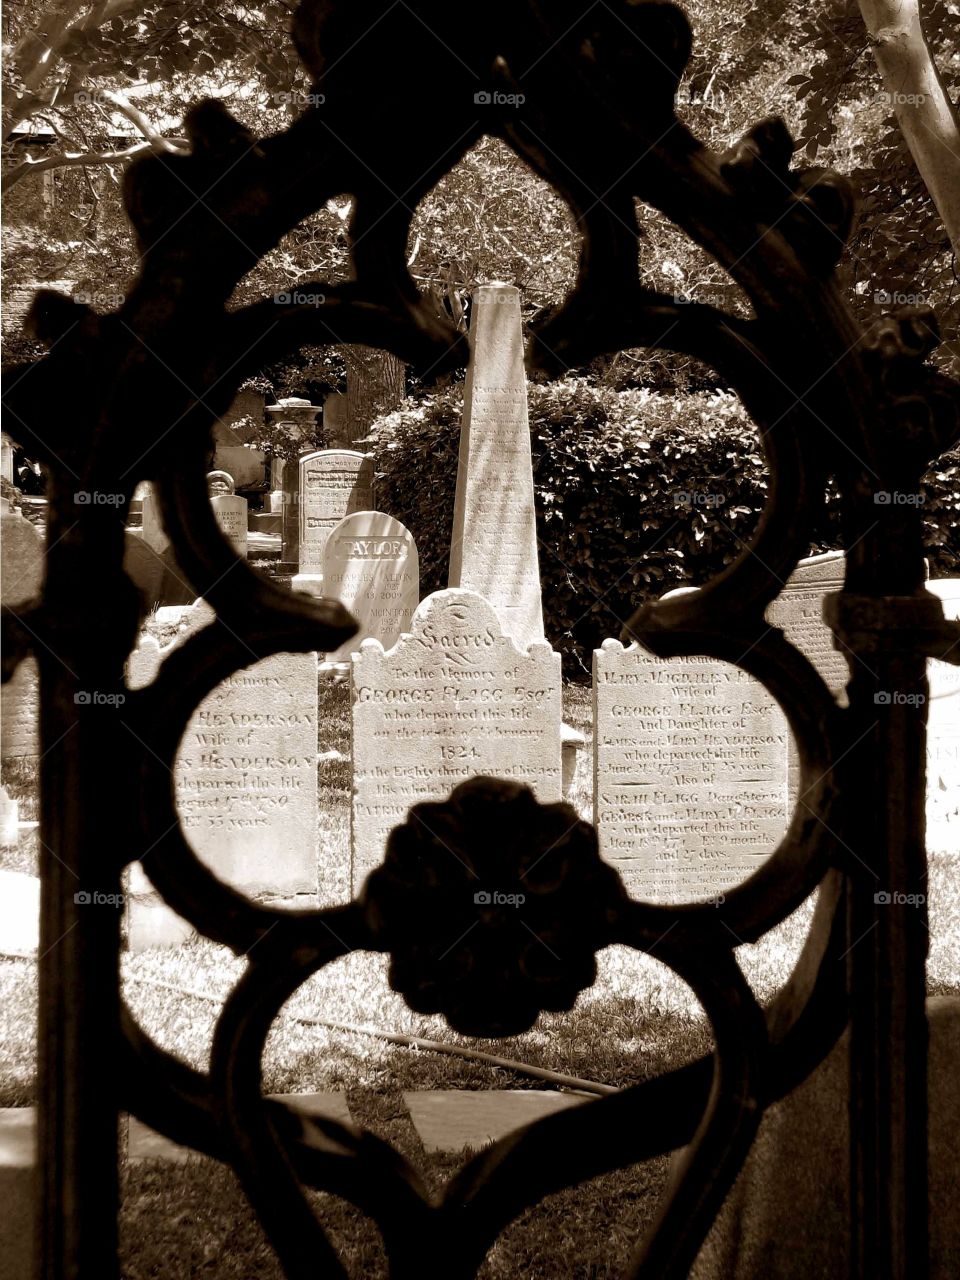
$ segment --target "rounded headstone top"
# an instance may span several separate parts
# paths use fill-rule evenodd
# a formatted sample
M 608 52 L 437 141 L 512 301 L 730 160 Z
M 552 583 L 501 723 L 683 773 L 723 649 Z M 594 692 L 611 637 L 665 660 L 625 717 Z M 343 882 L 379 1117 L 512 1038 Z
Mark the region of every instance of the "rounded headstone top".
M 206 478 L 209 496 L 213 497 L 234 495 L 235 491 L 235 483 L 233 478 L 228 472 L 219 470 L 209 472 Z

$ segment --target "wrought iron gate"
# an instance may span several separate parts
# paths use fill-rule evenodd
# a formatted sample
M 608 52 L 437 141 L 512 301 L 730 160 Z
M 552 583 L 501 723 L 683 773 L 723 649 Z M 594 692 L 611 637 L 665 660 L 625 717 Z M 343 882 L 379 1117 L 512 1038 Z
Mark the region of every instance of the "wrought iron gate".
M 529 0 L 482 6 L 303 0 L 294 25 L 299 52 L 324 99 L 277 136 L 256 140 L 213 101 L 189 112 L 190 155 L 152 156 L 129 169 L 125 201 L 142 251 L 142 270 L 120 310 L 104 317 L 49 292 L 38 295 L 31 318 L 50 355 L 11 378 L 6 397 L 22 443 L 47 464 L 51 486 L 44 598 L 5 614 L 5 675 L 30 651 L 41 666 L 43 761 L 40 1140 L 42 1280 L 107 1280 L 116 1274 L 117 1114 L 126 1108 L 168 1136 L 232 1163 L 290 1278 L 344 1274 L 302 1190 L 322 1186 L 356 1203 L 380 1224 L 395 1276 L 470 1277 L 504 1225 L 548 1192 L 685 1145 L 683 1170 L 634 1262 L 638 1278 L 684 1276 L 747 1152 L 763 1111 L 811 1072 L 848 1022 L 851 1026 L 852 1273 L 862 1280 L 920 1275 L 926 1244 L 925 922 L 921 910 L 876 907 L 875 885 L 910 894 L 923 884 L 924 709 L 909 701 L 877 705 L 880 691 L 924 692 L 927 657 L 958 661 L 960 632 L 925 590 L 920 518 L 915 505 L 876 505 L 877 490 L 915 491 L 924 470 L 960 433 L 957 388 L 922 363 L 938 339 L 931 314 L 919 309 L 887 317 L 863 333 L 845 307 L 832 276 L 851 222 L 847 184 L 824 170 L 789 170 L 792 143 L 782 123 L 764 120 L 727 154 L 712 154 L 674 116 L 673 93 L 691 48 L 688 22 L 673 5 Z M 305 978 L 348 950 L 405 948 L 390 912 L 398 880 L 409 899 L 428 902 L 400 839 L 361 899 L 335 910 L 284 916 L 254 905 L 216 881 L 192 855 L 177 820 L 170 774 L 178 741 L 196 704 L 228 674 L 274 652 L 332 649 L 353 631 L 339 605 L 293 598 L 236 560 L 208 506 L 203 463 L 211 426 L 244 376 L 299 344 L 338 341 L 385 347 L 426 374 L 463 365 L 464 341 L 421 298 L 403 263 L 411 209 L 483 132 L 500 135 L 567 200 L 584 236 L 578 282 L 566 305 L 534 334 L 531 365 L 550 372 L 623 348 L 654 344 L 712 363 L 739 393 L 757 424 L 772 474 L 769 501 L 752 546 L 698 595 L 639 609 L 628 630 L 657 655 L 713 655 L 760 679 L 785 710 L 800 753 L 802 794 L 780 848 L 720 906 L 669 908 L 630 901 L 598 862 L 591 830 L 578 826 L 558 867 L 552 908 L 562 930 L 573 895 L 595 906 L 590 948 L 620 942 L 656 952 L 696 991 L 714 1027 L 716 1055 L 608 1098 L 540 1121 L 469 1162 L 434 1204 L 415 1171 L 384 1143 L 331 1122 L 309 1122 L 260 1097 L 260 1050 L 277 1009 Z M 208 1076 L 182 1066 L 151 1043 L 120 1003 L 118 930 L 73 903 L 77 882 L 119 893 L 122 868 L 138 857 L 167 902 L 208 937 L 250 958 L 221 1015 Z M 122 675 L 139 624 L 134 589 L 122 571 L 125 507 L 140 479 L 154 480 L 179 564 L 218 616 L 165 662 L 154 686 L 132 693 Z M 828 601 L 828 620 L 850 663 L 849 706 L 841 709 L 809 662 L 764 620 L 764 610 L 808 548 L 811 519 L 831 475 L 842 491 L 846 587 Z M 352 284 L 303 284 L 325 304 L 225 308 L 236 282 L 301 219 L 343 191 L 354 195 Z M 718 261 L 751 300 L 749 320 L 658 294 L 638 282 L 636 196 L 661 210 Z M 781 921 L 820 885 L 816 915 L 798 968 L 769 1009 L 758 1008 L 732 950 Z M 517 977 L 517 1020 L 572 999 L 590 956 L 569 954 L 560 973 Z M 484 1027 L 482 980 L 465 991 L 439 961 L 428 973 L 437 1005 Z M 125 694 L 124 715 L 106 716 L 76 693 Z M 119 506 L 74 503 L 79 491 L 123 495 Z M 448 813 L 450 840 L 461 838 L 462 795 Z M 553 817 L 528 814 L 532 849 Z M 488 794 L 472 817 L 495 824 Z

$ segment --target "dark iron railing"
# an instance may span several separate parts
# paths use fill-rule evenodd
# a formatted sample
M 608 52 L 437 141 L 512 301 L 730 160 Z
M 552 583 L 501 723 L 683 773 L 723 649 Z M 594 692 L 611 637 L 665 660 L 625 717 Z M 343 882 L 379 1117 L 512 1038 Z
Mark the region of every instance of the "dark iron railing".
M 42 914 L 40 960 L 41 1280 L 107 1280 L 116 1275 L 117 1113 L 126 1108 L 164 1134 L 233 1164 L 290 1278 L 345 1274 L 302 1190 L 322 1186 L 360 1205 L 381 1227 L 394 1276 L 470 1277 L 505 1224 L 549 1192 L 683 1146 L 683 1167 L 633 1265 L 638 1278 L 684 1276 L 748 1150 L 763 1110 L 805 1078 L 851 1024 L 851 1273 L 862 1280 L 919 1276 L 926 1247 L 925 921 L 921 910 L 876 907 L 875 885 L 911 894 L 923 886 L 924 709 L 909 701 L 878 708 L 876 691 L 924 692 L 927 657 L 958 661 L 960 632 L 925 590 L 920 518 L 915 505 L 876 505 L 876 490 L 915 490 L 927 465 L 958 437 L 958 389 L 922 362 L 937 340 L 932 315 L 919 309 L 885 318 L 866 333 L 852 319 L 832 278 L 852 216 L 846 182 L 824 171 L 789 170 L 792 144 L 782 124 L 766 120 L 723 156 L 707 150 L 673 114 L 673 94 L 691 47 L 687 20 L 671 4 L 545 5 L 538 0 L 473 7 L 304 0 L 294 24 L 299 51 L 325 99 L 277 136 L 257 140 L 210 101 L 189 112 L 190 155 L 151 157 L 128 170 L 125 201 L 142 251 L 142 270 L 120 310 L 104 317 L 49 292 L 38 295 L 31 318 L 50 355 L 10 378 L 6 398 L 20 442 L 45 462 L 51 479 L 44 597 L 5 615 L 5 674 L 29 651 L 39 659 L 42 696 Z M 385 1143 L 330 1121 L 308 1121 L 260 1095 L 260 1050 L 281 1003 L 313 972 L 353 948 L 404 950 L 390 917 L 397 849 L 360 900 L 331 911 L 282 915 L 253 904 L 215 880 L 190 852 L 177 819 L 170 773 L 180 735 L 199 700 L 236 669 L 276 652 L 334 649 L 353 629 L 341 606 L 284 593 L 238 561 L 213 522 L 203 478 L 209 430 L 244 376 L 306 341 L 381 345 L 426 374 L 463 365 L 465 344 L 417 292 L 403 261 L 411 209 L 482 133 L 498 134 L 568 201 L 584 237 L 579 279 L 565 306 L 534 333 L 530 365 L 551 372 L 618 349 L 654 344 L 710 362 L 739 393 L 757 424 L 771 471 L 770 497 L 753 544 L 698 595 L 640 608 L 627 630 L 657 655 L 706 654 L 735 663 L 761 681 L 785 710 L 800 752 L 800 797 L 784 840 L 766 864 L 719 906 L 670 908 L 629 901 L 597 861 L 592 831 L 579 825 L 554 903 L 559 927 L 570 910 L 569 867 L 580 867 L 597 914 L 588 949 L 616 941 L 657 952 L 701 999 L 715 1033 L 716 1054 L 600 1101 L 541 1120 L 469 1161 L 435 1204 L 414 1169 Z M 209 1074 L 192 1071 L 155 1047 L 122 1006 L 118 984 L 119 928 L 73 903 L 77 883 L 119 893 L 123 867 L 138 857 L 167 902 L 208 937 L 250 958 L 219 1019 Z M 122 673 L 139 624 L 136 593 L 122 571 L 125 505 L 141 479 L 154 481 L 179 564 L 218 617 L 166 660 L 154 685 L 129 692 Z M 762 615 L 810 543 L 810 522 L 831 475 L 842 493 L 847 581 L 826 612 L 850 664 L 849 707 L 840 708 L 811 664 Z M 237 281 L 300 220 L 343 191 L 353 194 L 354 282 L 302 286 L 327 298 L 324 306 L 225 306 Z M 658 294 L 638 283 L 635 197 L 661 210 L 716 259 L 752 302 L 749 320 Z M 816 914 L 796 971 L 768 1009 L 758 1008 L 732 950 L 781 921 L 819 886 Z M 571 998 L 588 957 L 564 957 L 572 972 L 524 991 L 527 1010 Z M 482 1000 L 450 988 L 445 1004 L 482 1027 Z M 122 716 L 74 700 L 83 689 L 126 696 Z M 119 506 L 74 504 L 75 490 L 123 495 Z M 473 101 L 482 90 L 525 96 L 522 107 Z M 533 848 L 550 813 L 526 813 Z M 456 840 L 460 796 L 446 817 Z

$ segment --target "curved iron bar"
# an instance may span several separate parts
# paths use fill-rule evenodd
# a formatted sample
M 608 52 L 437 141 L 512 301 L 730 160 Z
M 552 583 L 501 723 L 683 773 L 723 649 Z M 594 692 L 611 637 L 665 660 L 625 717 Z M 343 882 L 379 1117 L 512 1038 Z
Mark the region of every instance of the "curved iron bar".
M 870 697 L 885 679 L 922 689 L 924 656 L 954 637 L 924 597 L 920 521 L 911 508 L 875 509 L 875 489 L 917 480 L 925 464 L 960 434 L 957 388 L 920 367 L 936 333 L 915 314 L 859 332 L 830 279 L 848 230 L 852 205 L 844 182 L 821 170 L 790 171 L 792 143 L 782 123 L 764 120 L 724 156 L 712 155 L 676 118 L 671 104 L 691 46 L 687 19 L 671 4 L 523 4 L 508 16 L 495 4 L 475 28 L 439 0 L 408 7 L 304 0 L 294 26 L 300 55 L 329 100 L 274 138 L 257 140 L 211 102 L 188 114 L 191 155 L 154 157 L 130 168 L 126 203 L 142 249 L 142 273 L 118 313 L 102 317 L 48 293 L 39 295 L 31 320 L 53 349 L 37 369 L 20 370 L 6 399 L 43 444 L 53 475 L 47 581 L 37 625 L 70 678 L 41 654 L 45 792 L 66 781 L 90 806 L 44 816 L 58 860 L 45 860 L 43 938 L 63 950 L 41 965 L 42 1037 L 63 1047 L 44 1058 L 41 1083 L 47 1237 L 43 1280 L 115 1275 L 111 1172 L 96 1125 L 116 1113 L 116 1077 L 93 1075 L 84 1047 L 119 1031 L 115 937 L 71 907 L 68 871 L 118 885 L 119 864 L 138 853 L 166 900 L 208 936 L 254 956 L 220 1019 L 210 1078 L 186 1074 L 125 1021 L 128 1054 L 140 1064 L 131 1105 L 177 1135 L 199 1118 L 196 1144 L 235 1161 L 291 1276 L 307 1273 L 299 1247 L 341 1274 L 299 1189 L 304 1179 L 354 1198 L 368 1168 L 382 1162 L 368 1208 L 383 1229 L 398 1275 L 410 1269 L 409 1236 L 383 1205 L 400 1180 L 412 1222 L 426 1223 L 414 1175 L 342 1126 L 307 1125 L 260 1098 L 259 1053 L 277 1008 L 310 971 L 369 940 L 352 906 L 339 913 L 268 913 L 217 882 L 180 834 L 170 779 L 179 738 L 195 705 L 226 675 L 269 653 L 309 650 L 352 633 L 343 610 L 282 595 L 240 564 L 216 528 L 201 483 L 205 436 L 249 367 L 309 338 L 380 343 L 422 370 L 462 365 L 466 345 L 417 292 L 403 258 L 411 208 L 483 132 L 501 136 L 568 201 L 585 233 L 577 283 L 564 306 L 535 331 L 529 362 L 550 370 L 640 341 L 708 358 L 731 380 L 758 425 L 773 488 L 754 539 L 732 567 L 692 597 L 639 610 L 628 630 L 654 653 L 718 656 L 757 676 L 785 710 L 800 751 L 802 800 L 776 853 L 717 910 L 681 906 L 665 959 L 696 991 L 717 1031 L 717 1055 L 583 1109 L 536 1123 L 471 1162 L 447 1190 L 439 1220 L 453 1275 L 469 1275 L 506 1221 L 551 1189 L 699 1138 L 688 1174 L 670 1193 L 635 1274 L 680 1274 L 695 1254 L 764 1107 L 813 1068 L 836 1038 L 846 1013 L 837 958 L 847 955 L 856 1085 L 863 1097 L 856 1135 L 857 1274 L 906 1277 L 909 1249 L 923 1246 L 923 1126 L 921 922 L 871 910 L 864 871 L 908 887 L 923 868 L 916 797 L 922 788 L 922 715 L 870 719 Z M 139 478 L 156 479 L 175 554 L 218 618 L 166 660 L 154 685 L 131 696 L 125 722 L 102 722 L 83 710 L 68 748 L 70 693 L 80 686 L 122 691 L 121 666 L 136 633 L 136 599 L 121 572 L 124 506 Z M 833 621 L 854 657 L 849 709 L 840 711 L 811 667 L 762 616 L 808 544 L 811 513 L 831 473 L 841 486 L 848 575 Z M 238 279 L 304 217 L 343 190 L 353 195 L 354 283 L 326 288 L 322 307 L 273 312 L 266 301 L 230 314 L 223 307 Z M 680 316 L 637 280 L 635 198 L 659 208 L 717 260 L 750 299 L 754 321 L 692 306 Z M 798 969 L 767 1012 L 765 1028 L 733 958 L 730 928 L 751 941 L 782 919 L 823 879 L 817 917 Z M 458 62 L 449 112 L 438 112 L 423 80 L 410 77 L 401 51 L 416 48 L 425 20 Z M 122 855 L 105 863 L 91 820 L 106 774 L 131 780 L 141 811 L 126 806 L 116 822 Z M 854 800 L 884 784 L 898 748 L 911 758 L 909 813 L 899 824 L 889 806 L 861 823 Z M 655 946 L 665 909 L 638 903 L 619 910 L 618 937 L 641 950 Z M 525 111 L 494 110 L 481 127 L 470 101 L 477 79 L 526 93 Z M 81 627 L 85 568 L 100 565 L 108 602 L 94 629 Z M 117 509 L 70 510 L 67 472 L 88 488 L 111 486 Z M 868 1184 L 872 1141 L 893 1129 L 890 1193 Z M 111 991 L 71 1002 L 64 975 L 86 962 Z M 53 397 L 64 378 L 85 394 L 75 421 L 60 426 Z M 906 958 L 886 991 L 875 982 L 891 954 Z M 365 78 L 350 73 L 345 58 L 361 33 Z M 891 1063 L 870 1061 L 879 1033 L 892 1037 Z M 291 1197 L 286 1208 L 273 1201 L 266 1170 Z M 908 1094 L 910 1106 L 885 1122 L 883 1108 Z M 72 1189 L 77 1210 L 59 1208 L 60 1185 Z M 564 75 L 544 66 L 541 49 L 554 50 Z M 366 89 L 372 74 L 383 92 L 374 109 Z M 362 158 L 374 137 L 378 175 Z M 839 923 L 841 867 L 846 921 Z M 134 726 L 138 748 L 118 731 Z

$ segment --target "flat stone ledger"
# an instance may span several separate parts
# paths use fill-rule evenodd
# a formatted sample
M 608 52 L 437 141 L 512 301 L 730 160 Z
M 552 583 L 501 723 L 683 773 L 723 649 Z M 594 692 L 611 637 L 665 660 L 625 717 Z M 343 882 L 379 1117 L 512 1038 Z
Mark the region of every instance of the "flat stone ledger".
M 373 506 L 373 461 L 372 456 L 349 450 L 322 450 L 302 456 L 299 463 L 300 527 L 299 567 L 301 574 L 321 574 L 324 548 L 332 529 L 348 514 L 371 510 Z
M 229 495 L 212 496 L 210 502 L 218 524 L 227 540 L 231 543 L 239 557 L 246 558 L 248 542 L 247 538 L 248 508 L 247 500 L 241 496 Z
M 928 664 L 929 698 L 927 737 L 927 801 L 928 847 L 932 850 L 960 853 L 960 666 L 932 660 Z M 960 619 L 960 578 L 929 581 L 926 585 L 928 591 L 939 596 L 947 619 Z
M 194 713 L 181 740 L 174 772 L 177 805 L 186 837 L 200 858 L 218 877 L 252 898 L 277 900 L 318 893 L 317 834 L 317 654 L 275 654 L 231 675 L 207 696 Z M 128 660 L 128 683 L 136 689 L 152 681 L 163 657 L 214 616 L 208 605 L 200 602 L 186 610 L 179 637 L 163 651 L 148 635 Z
M 358 620 L 360 628 L 356 636 L 327 656 L 328 662 L 344 661 L 367 638 L 377 639 L 385 650 L 391 648 L 409 628 L 419 601 L 419 569 L 417 548 L 412 534 L 401 522 L 381 512 L 361 512 L 345 517 L 331 532 L 325 545 L 323 563 L 324 594 L 343 603 Z
M 832 632 L 821 616 L 825 596 L 842 590 L 845 568 L 845 558 L 843 552 L 832 552 L 801 560 L 778 597 L 771 603 L 766 612 L 767 621 L 783 630 L 786 637 L 810 660 L 841 705 L 846 706 L 848 701 L 845 689 L 850 673 L 845 655 L 834 647 Z M 788 791 L 792 806 L 796 796 L 799 780 L 799 757 L 790 734 L 787 753 Z
M 622 876 L 631 896 L 653 902 L 702 901 L 726 892 L 752 874 L 774 850 L 786 828 L 787 802 L 785 760 L 788 731 L 784 715 L 756 681 L 734 666 L 708 658 L 657 659 L 635 644 L 625 648 L 617 640 L 608 640 L 594 653 L 595 817 L 601 853 Z
M 18 512 L 4 509 L 0 518 L 0 602 L 12 608 L 40 595 L 44 576 L 44 554 L 43 539 L 35 526 Z M 29 656 L 19 664 L 11 679 L 0 688 L 0 754 L 4 760 L 39 755 L 39 678 L 35 657 Z
M 481 285 L 474 296 L 471 355 L 466 379 L 448 585 L 480 593 L 493 605 L 505 631 L 521 649 L 544 639 L 526 386 L 518 288 L 504 284 Z
M 403 822 L 412 804 L 445 799 L 456 785 L 479 774 L 526 783 L 543 804 L 561 799 L 561 657 L 542 641 L 523 654 L 502 630 L 492 606 L 476 593 L 448 589 L 427 597 L 417 609 L 409 632 L 386 654 L 377 640 L 366 640 L 352 659 L 351 691 L 354 781 L 352 812 L 352 886 L 355 894 L 365 876 L 383 860 L 388 833 Z

